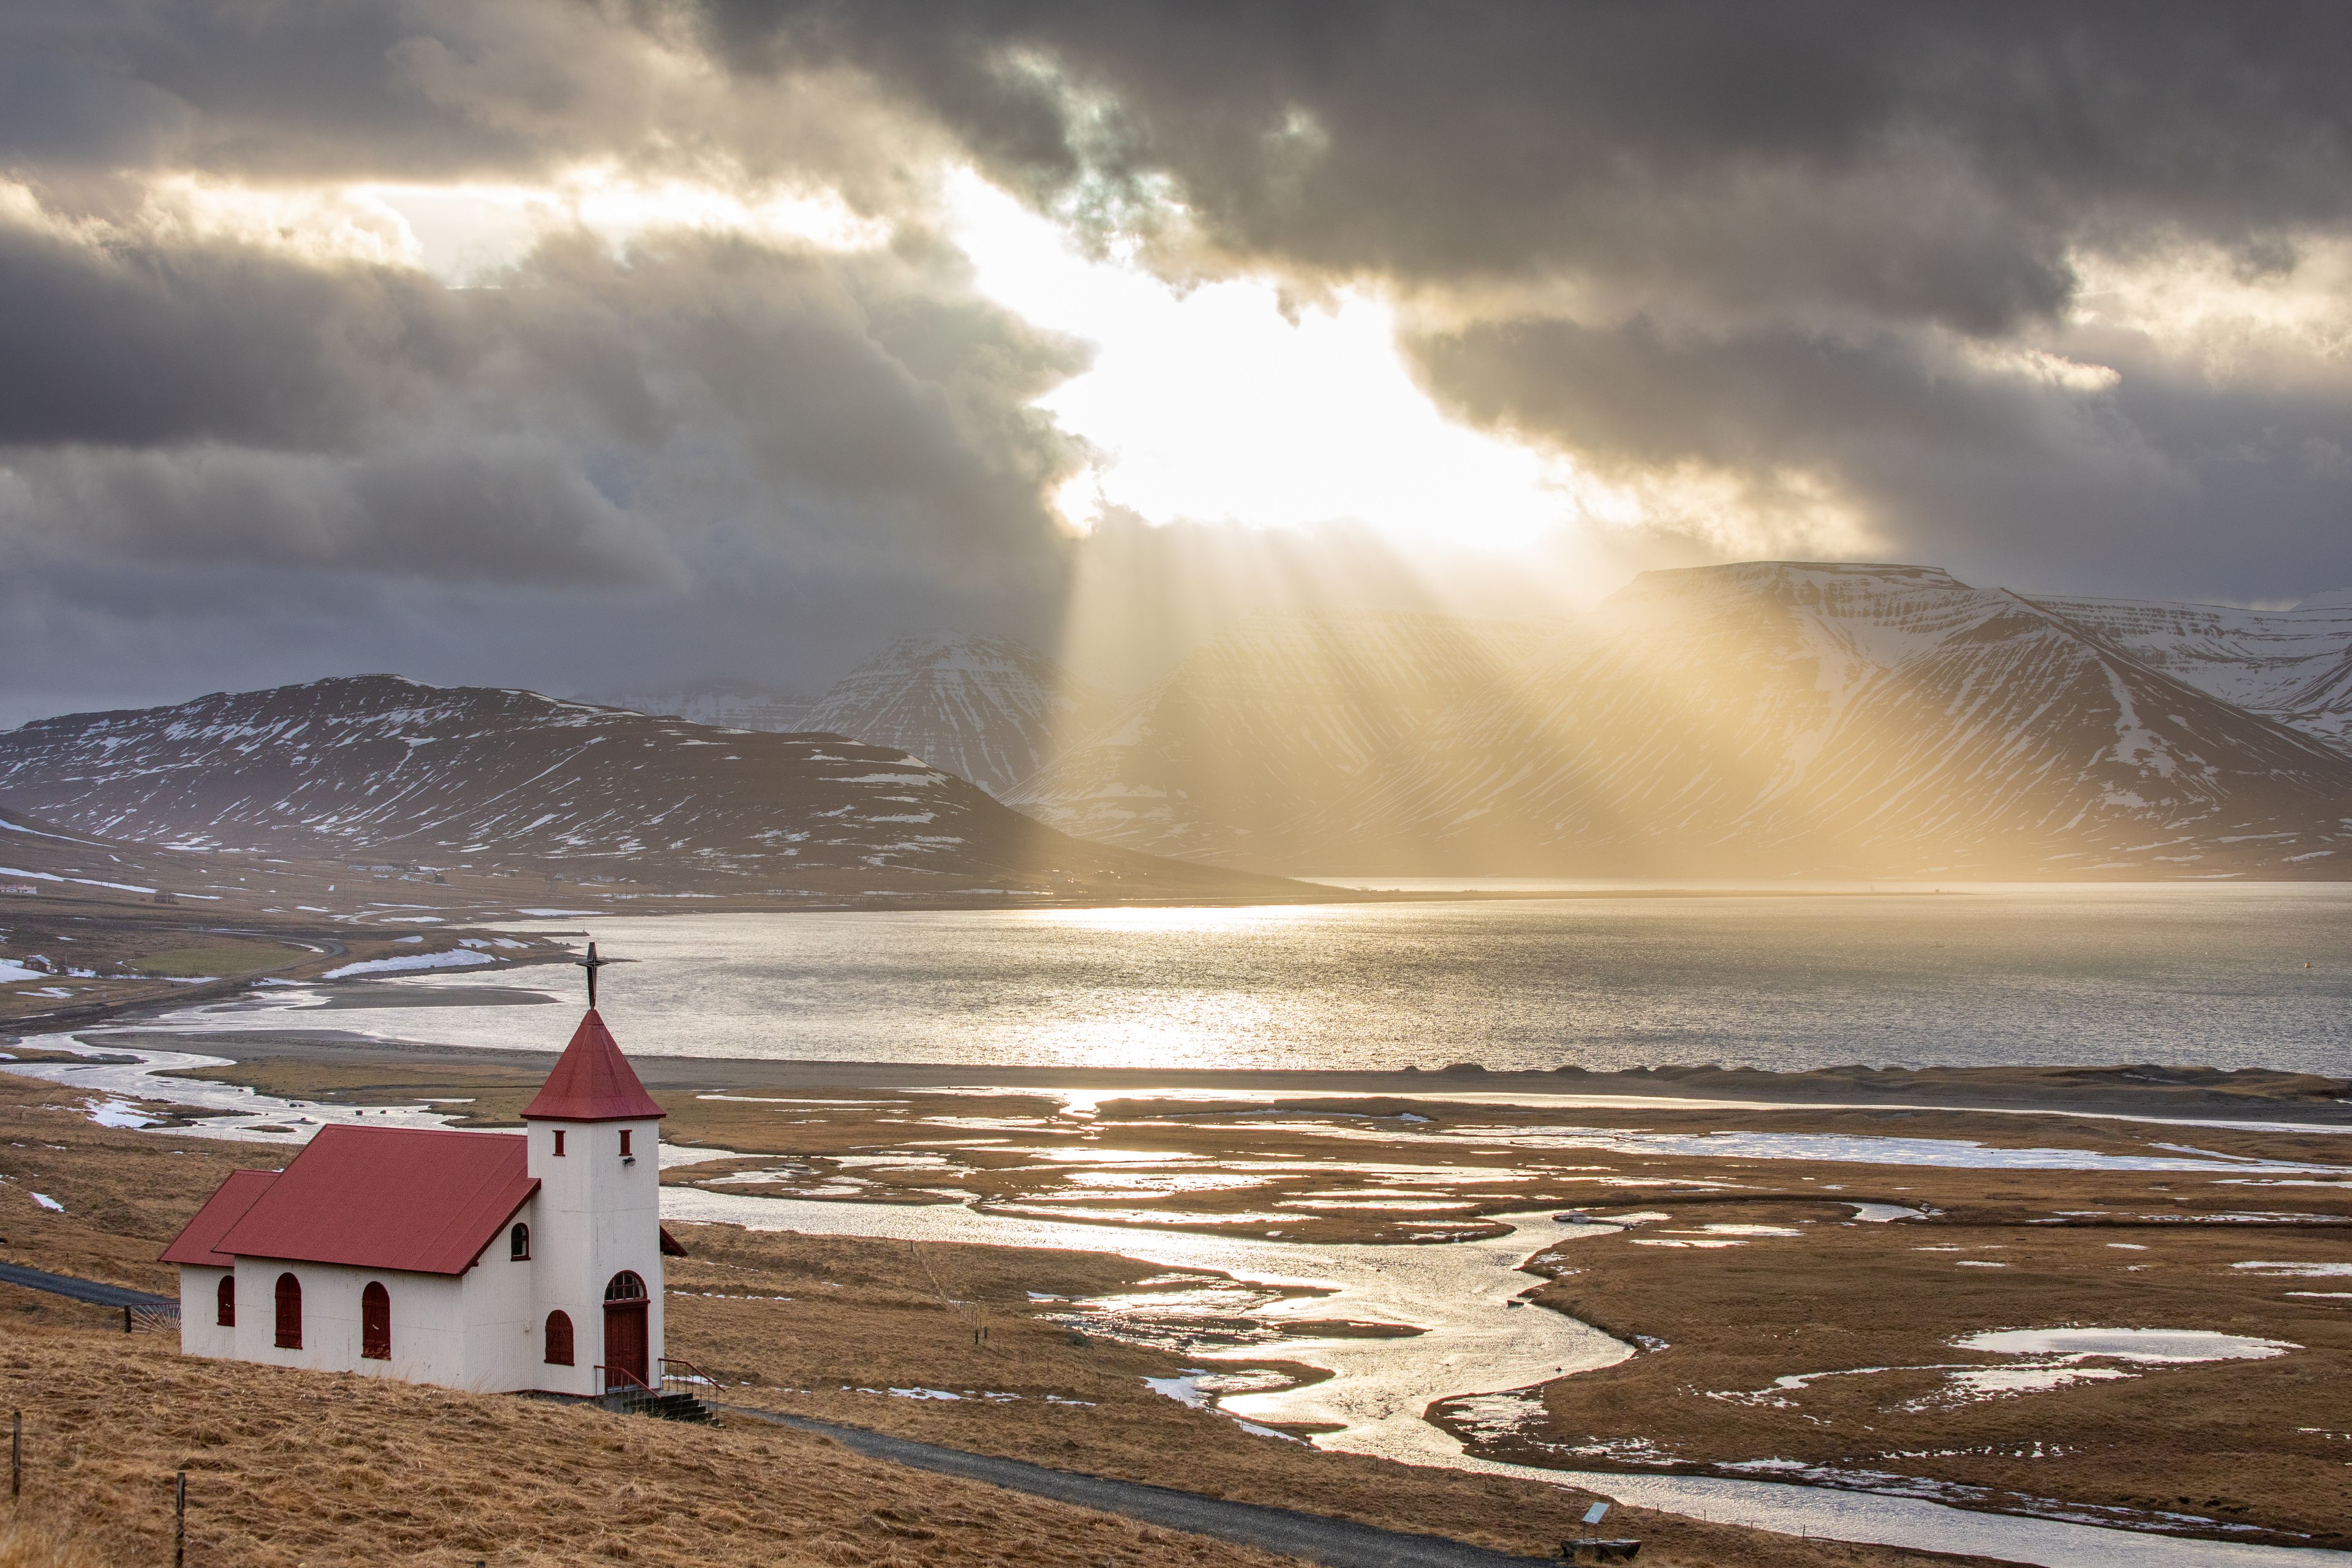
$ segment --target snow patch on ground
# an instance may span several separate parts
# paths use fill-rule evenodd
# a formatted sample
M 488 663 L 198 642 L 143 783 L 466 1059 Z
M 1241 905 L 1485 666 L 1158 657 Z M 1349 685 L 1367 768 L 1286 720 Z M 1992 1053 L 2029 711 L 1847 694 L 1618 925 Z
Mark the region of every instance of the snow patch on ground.
M 435 953 L 404 954 L 346 964 L 325 973 L 320 978 L 327 981 L 367 975 L 476 966 L 496 963 L 493 957 L 477 951 L 460 948 Z

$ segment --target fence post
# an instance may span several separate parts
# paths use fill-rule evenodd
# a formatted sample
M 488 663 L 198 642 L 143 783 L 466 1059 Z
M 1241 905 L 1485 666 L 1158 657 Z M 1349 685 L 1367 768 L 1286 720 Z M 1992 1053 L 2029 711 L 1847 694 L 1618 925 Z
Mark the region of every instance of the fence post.
M 127 1334 L 132 1333 L 132 1308 L 127 1304 L 123 1308 L 123 1331 Z
M 184 1568 L 185 1544 L 186 1471 L 177 1471 L 175 1489 L 175 1516 L 173 1568 Z

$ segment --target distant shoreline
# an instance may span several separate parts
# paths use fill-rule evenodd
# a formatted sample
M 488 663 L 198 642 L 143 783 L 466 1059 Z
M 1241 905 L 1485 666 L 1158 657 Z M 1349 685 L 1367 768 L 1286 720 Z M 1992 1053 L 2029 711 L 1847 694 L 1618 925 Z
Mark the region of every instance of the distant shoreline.
M 2307 1130 L 2352 1131 L 2352 1081 L 2274 1071 L 2111 1067 L 1839 1068 L 1790 1071 L 1711 1066 L 1667 1066 L 1604 1072 L 1569 1068 L 1549 1070 L 1087 1068 L 1043 1065 L 678 1056 L 633 1052 L 631 1060 L 656 1093 L 745 1089 L 989 1088 L 1129 1091 L 1231 1091 L 1254 1098 L 1465 1101 L 1527 1105 L 1552 1099 L 1664 1102 L 1679 1100 L 1762 1110 L 1921 1110 L 2239 1123 L 2290 1123 Z M 545 1052 L 389 1040 L 329 1028 L 272 1028 L 196 1034 L 118 1024 L 116 1043 L 130 1050 L 173 1049 L 226 1058 L 240 1065 L 291 1063 L 409 1068 L 450 1066 L 528 1072 L 542 1071 L 554 1048 Z

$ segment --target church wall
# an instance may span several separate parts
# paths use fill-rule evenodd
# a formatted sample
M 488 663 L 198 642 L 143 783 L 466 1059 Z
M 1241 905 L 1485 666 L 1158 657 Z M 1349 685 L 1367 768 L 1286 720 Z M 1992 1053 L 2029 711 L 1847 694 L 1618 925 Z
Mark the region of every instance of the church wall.
M 474 1387 L 466 1361 L 465 1278 L 240 1258 L 237 1267 L 237 1317 L 235 1354 L 238 1359 L 303 1369 L 355 1373 L 460 1387 Z M 388 1361 L 361 1356 L 361 1297 L 370 1281 L 385 1285 L 391 1303 L 392 1356 Z M 275 1343 L 275 1291 L 279 1275 L 291 1272 L 302 1284 L 302 1347 L 282 1349 Z
M 501 1227 L 473 1268 L 461 1278 L 461 1319 L 466 1386 L 487 1393 L 551 1387 L 541 1377 L 541 1314 L 534 1310 L 534 1279 L 540 1266 L 542 1226 L 534 1199 L 525 1204 L 515 1218 L 532 1228 L 532 1258 L 525 1262 L 512 1259 L 508 1228 Z
M 183 1354 L 216 1358 L 233 1358 L 236 1354 L 236 1329 L 217 1325 L 217 1290 L 219 1282 L 232 1272 L 227 1268 L 190 1265 L 180 1266 L 181 1336 Z M 250 1308 L 241 1290 L 235 1304 L 240 1320 Z

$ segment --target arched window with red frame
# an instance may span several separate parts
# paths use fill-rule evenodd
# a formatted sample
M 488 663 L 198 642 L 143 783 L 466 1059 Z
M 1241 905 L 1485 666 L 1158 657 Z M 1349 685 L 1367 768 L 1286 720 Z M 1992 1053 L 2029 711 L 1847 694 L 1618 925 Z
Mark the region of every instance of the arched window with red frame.
M 303 1345 L 302 1324 L 302 1293 L 299 1279 L 289 1271 L 279 1275 L 275 1287 L 275 1343 L 278 1348 L 301 1349 Z
M 223 1277 L 216 1289 L 216 1323 L 220 1326 L 234 1326 L 236 1321 L 235 1304 L 235 1275 L 229 1274 Z
M 549 1364 L 570 1366 L 574 1364 L 574 1339 L 572 1323 L 567 1313 L 560 1310 L 551 1311 L 547 1316 L 544 1331 L 544 1362 Z

